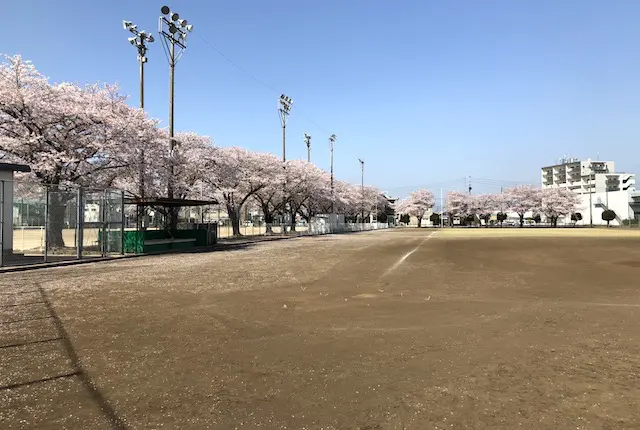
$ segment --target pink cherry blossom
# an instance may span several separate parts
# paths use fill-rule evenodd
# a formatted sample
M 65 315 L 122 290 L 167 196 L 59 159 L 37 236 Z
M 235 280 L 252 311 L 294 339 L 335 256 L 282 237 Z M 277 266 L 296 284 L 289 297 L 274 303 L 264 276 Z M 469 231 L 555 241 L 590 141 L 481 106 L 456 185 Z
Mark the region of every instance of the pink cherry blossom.
M 419 189 L 409 194 L 407 198 L 399 201 L 396 205 L 396 213 L 405 214 L 416 217 L 418 221 L 418 227 L 421 227 L 422 220 L 427 213 L 432 209 L 435 204 L 435 199 L 433 193 L 426 189 Z

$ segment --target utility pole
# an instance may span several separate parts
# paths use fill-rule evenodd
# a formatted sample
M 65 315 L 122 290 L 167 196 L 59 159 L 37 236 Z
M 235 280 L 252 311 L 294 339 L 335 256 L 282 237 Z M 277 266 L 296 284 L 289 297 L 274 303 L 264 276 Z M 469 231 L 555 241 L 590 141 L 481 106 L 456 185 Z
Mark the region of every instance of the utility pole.
M 179 14 L 174 12 L 167 6 L 162 6 L 161 11 L 163 15 L 159 17 L 159 33 L 163 36 L 162 41 L 170 66 L 170 90 L 169 113 L 169 154 L 171 159 L 169 169 L 169 176 L 167 186 L 167 196 L 170 200 L 174 198 L 174 188 L 173 179 L 174 172 L 173 159 L 176 143 L 174 137 L 174 96 L 175 66 L 181 58 L 186 47 L 187 34 L 193 30 L 193 26 L 187 23 L 186 19 L 180 19 Z M 174 210 L 170 209 L 170 227 L 174 227 L 177 220 L 177 214 Z M 176 53 L 176 45 L 179 47 Z
M 593 209 L 592 199 L 593 191 L 592 193 L 591 182 L 591 178 L 592 166 L 590 163 L 589 168 L 589 172 L 588 181 L 589 203 L 590 228 L 591 227 L 593 227 L 593 213 L 592 209 Z
M 291 98 L 283 94 L 282 93 L 277 103 L 277 108 L 281 122 L 282 130 L 282 151 L 283 173 L 283 189 L 282 212 L 283 215 L 282 220 L 282 232 L 286 233 L 286 155 L 286 124 L 293 102 Z M 293 215 L 292 220 L 293 222 Z
M 364 223 L 364 161 L 363 159 L 359 159 L 359 161 L 361 165 L 361 222 Z
M 311 161 L 311 137 L 309 134 L 305 133 L 304 134 L 304 140 L 306 144 L 307 148 L 307 153 L 308 157 L 307 158 L 307 162 L 310 163 Z
M 334 195 L 334 173 L 333 160 L 334 144 L 337 138 L 335 134 L 333 134 L 329 137 L 330 145 L 330 178 L 331 196 L 331 210 L 332 214 L 335 214 Z
M 137 48 L 139 65 L 139 81 L 140 109 L 144 111 L 144 66 L 147 61 L 146 53 L 148 49 L 146 44 L 154 42 L 153 36 L 145 31 L 138 31 L 137 26 L 130 21 L 123 20 L 123 25 L 124 29 L 128 30 L 135 36 L 127 38 L 130 43 Z M 139 190 L 138 192 L 140 199 L 144 200 L 145 194 L 144 171 L 145 171 L 144 164 L 145 160 L 144 145 L 139 141 Z M 142 230 L 143 224 L 144 210 L 138 210 L 137 219 L 137 224 L 138 230 Z
M 440 193 L 441 196 L 440 199 L 441 212 L 440 217 L 440 227 L 443 228 L 444 224 L 443 218 L 444 214 L 444 203 L 443 192 L 443 188 L 441 188 Z
M 469 176 L 468 190 L 469 194 L 470 196 L 471 194 L 472 189 L 471 182 L 471 176 Z

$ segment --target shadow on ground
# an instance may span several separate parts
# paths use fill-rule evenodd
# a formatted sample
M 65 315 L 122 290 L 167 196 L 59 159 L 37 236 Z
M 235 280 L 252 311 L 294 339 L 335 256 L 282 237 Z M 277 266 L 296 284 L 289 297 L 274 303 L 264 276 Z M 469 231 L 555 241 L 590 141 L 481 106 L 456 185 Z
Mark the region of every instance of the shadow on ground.
M 0 375 L 0 393 L 9 396 L 23 389 L 32 388 L 38 389 L 38 385 L 53 384 L 64 379 L 74 379 L 80 383 L 87 396 L 97 407 L 112 429 L 127 429 L 126 425 L 95 384 L 84 368 L 65 328 L 42 285 L 36 284 L 26 288 L 9 291 L 0 291 L 3 300 L 0 306 L 0 329 L 7 334 L 0 343 L 3 366 Z M 67 371 L 57 372 L 50 369 L 51 363 L 47 362 L 51 355 L 58 356 L 58 361 L 67 361 Z M 33 361 L 39 354 L 35 351 L 30 351 L 31 348 L 46 345 L 54 350 L 42 355 L 43 363 L 38 363 Z M 21 360 L 11 360 L 17 355 L 29 358 L 30 366 L 21 367 Z M 20 330 L 19 326 L 32 328 L 29 330 Z M 60 360 L 59 354 L 65 358 Z

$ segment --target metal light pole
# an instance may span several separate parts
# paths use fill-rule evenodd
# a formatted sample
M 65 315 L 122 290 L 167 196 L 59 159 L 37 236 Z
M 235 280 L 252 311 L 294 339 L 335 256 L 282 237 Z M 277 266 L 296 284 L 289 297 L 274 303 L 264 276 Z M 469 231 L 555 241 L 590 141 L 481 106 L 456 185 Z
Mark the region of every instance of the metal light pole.
M 179 14 L 174 12 L 167 6 L 163 6 L 161 9 L 162 16 L 159 17 L 159 33 L 163 36 L 162 41 L 170 66 L 170 91 L 169 114 L 169 137 L 170 157 L 173 157 L 176 144 L 174 137 L 174 98 L 175 66 L 182 56 L 186 47 L 187 34 L 193 30 L 193 26 L 187 23 L 186 19 L 180 19 Z M 167 186 L 167 196 L 170 200 L 174 197 L 173 180 L 174 170 L 172 161 L 170 162 L 168 183 Z M 172 210 L 170 218 L 173 221 L 174 214 Z
M 286 227 L 285 223 L 286 215 L 286 123 L 292 107 L 293 102 L 291 98 L 283 94 L 278 98 L 277 106 L 282 128 L 282 146 L 283 178 L 283 194 L 282 209 L 283 219 L 282 232 L 286 232 Z
M 441 188 L 440 193 L 440 207 L 441 205 L 440 212 L 441 212 L 440 217 L 440 227 L 443 228 L 444 224 L 443 215 L 444 217 L 444 203 L 443 192 L 443 188 Z
M 309 134 L 305 133 L 304 133 L 304 140 L 306 144 L 307 148 L 307 156 L 308 154 L 307 160 L 310 164 L 311 160 L 311 137 Z
M 590 164 L 589 166 L 590 172 L 589 170 L 588 182 L 589 202 L 589 209 L 590 223 L 590 227 L 593 227 L 593 210 L 592 198 L 593 192 L 591 186 L 591 180 L 592 164 Z
M 329 137 L 330 145 L 330 178 L 331 196 L 331 211 L 333 215 L 335 213 L 334 196 L 334 175 L 333 160 L 334 144 L 337 138 L 335 134 L 333 134 Z
M 135 36 L 127 38 L 130 43 L 137 48 L 139 65 L 140 81 L 140 86 L 139 90 L 140 98 L 140 109 L 144 111 L 144 65 L 147 61 L 146 53 L 148 49 L 146 44 L 154 42 L 154 38 L 151 34 L 144 31 L 138 31 L 137 26 L 130 21 L 123 20 L 123 25 L 124 29 L 128 30 Z M 139 198 L 144 199 L 145 195 L 144 172 L 144 163 L 145 159 L 143 146 L 141 145 L 139 149 L 139 154 L 140 158 L 139 163 Z M 138 211 L 137 221 L 138 229 L 141 229 L 143 225 L 143 211 Z
M 363 159 L 359 159 L 359 160 L 361 167 L 361 221 L 364 225 L 364 161 Z

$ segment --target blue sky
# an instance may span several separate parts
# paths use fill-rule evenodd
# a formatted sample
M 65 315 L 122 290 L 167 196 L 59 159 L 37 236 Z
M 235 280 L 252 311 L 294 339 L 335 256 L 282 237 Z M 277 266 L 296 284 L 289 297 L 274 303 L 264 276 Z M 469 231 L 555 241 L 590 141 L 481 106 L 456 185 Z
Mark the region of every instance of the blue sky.
M 238 146 L 281 154 L 281 131 L 275 105 L 280 91 L 293 98 L 294 105 L 288 126 L 287 158 L 306 158 L 303 133 L 312 134 L 312 160 L 322 168 L 329 168 L 328 135 L 336 133 L 335 171 L 338 178 L 360 182 L 359 158 L 365 158 L 365 180 L 399 196 L 420 185 L 431 185 L 432 191 L 467 188 L 465 177 L 494 179 L 506 182 L 475 181 L 474 192 L 495 191 L 510 181 L 538 183 L 540 166 L 552 164 L 563 155 L 614 160 L 617 170 L 640 173 L 640 26 L 640 1 L 538 0 L 437 1 L 433 0 L 292 0 L 174 1 L 166 4 L 195 26 L 176 74 L 176 128 L 207 134 L 220 146 Z M 4 35 L 0 42 L 0 53 L 22 54 L 54 81 L 118 82 L 132 104 L 138 105 L 138 70 L 135 49 L 129 45 L 121 21 L 126 19 L 155 34 L 161 1 L 27 0 L 3 3 Z M 145 107 L 165 124 L 168 113 L 168 64 L 158 38 L 148 54 Z M 205 41 L 216 46 L 221 52 L 267 85 L 263 86 L 212 49 Z

